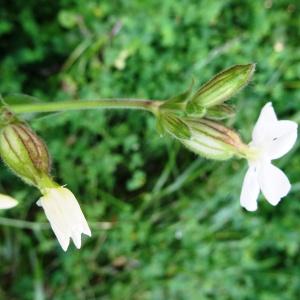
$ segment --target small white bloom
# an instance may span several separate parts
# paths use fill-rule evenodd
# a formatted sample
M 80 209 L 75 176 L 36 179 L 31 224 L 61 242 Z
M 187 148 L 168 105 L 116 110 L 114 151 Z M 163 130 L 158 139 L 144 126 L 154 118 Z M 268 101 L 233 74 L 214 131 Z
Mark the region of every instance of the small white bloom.
M 18 204 L 17 200 L 16 200 L 13 198 L 7 195 L 1 194 L 0 195 L 0 209 L 9 209 L 14 207 Z
M 60 244 L 64 251 L 66 251 L 69 245 L 70 239 L 71 238 L 78 249 L 81 247 L 81 234 L 85 234 L 91 237 L 91 232 L 87 222 L 75 197 L 67 188 L 61 187 L 51 188 L 47 189 L 43 197 L 40 198 L 37 204 L 43 208 L 53 230 Z
M 261 112 L 252 134 L 252 141 L 249 145 L 255 155 L 248 159 L 249 168 L 245 176 L 242 188 L 240 200 L 241 205 L 249 211 L 255 211 L 257 208 L 257 200 L 260 190 L 261 190 L 267 201 L 274 206 L 278 204 L 282 197 L 286 196 L 290 190 L 291 186 L 287 176 L 278 168 L 272 165 L 271 161 L 281 157 L 287 153 L 293 146 L 297 138 L 297 123 L 292 121 L 284 120 L 278 121 L 271 103 L 269 101 L 263 108 Z

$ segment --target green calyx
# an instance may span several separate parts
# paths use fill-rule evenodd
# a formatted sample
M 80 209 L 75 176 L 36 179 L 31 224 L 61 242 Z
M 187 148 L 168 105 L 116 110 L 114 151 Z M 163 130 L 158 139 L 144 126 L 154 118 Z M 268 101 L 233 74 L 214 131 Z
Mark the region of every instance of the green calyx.
M 244 87 L 249 83 L 255 70 L 255 64 L 247 64 L 245 65 L 237 65 L 229 68 L 221 72 L 201 87 L 196 92 L 192 98 L 187 105 L 192 105 L 193 103 L 197 103 L 197 105 L 207 108 L 222 104 L 237 93 Z
M 48 191 L 49 189 L 54 188 L 59 188 L 60 186 L 60 185 L 53 181 L 51 177 L 49 175 L 45 174 L 43 174 L 40 178 L 37 186 L 42 194 L 45 195 Z
M 192 151 L 198 154 L 207 158 L 218 160 L 226 160 L 230 158 L 235 155 L 239 157 L 245 146 L 236 132 L 229 128 L 215 121 L 203 118 L 204 119 L 192 118 L 186 118 L 185 120 L 188 125 L 190 129 L 192 134 L 192 138 L 186 141 L 183 141 L 183 144 Z
M 235 108 L 232 106 L 224 103 L 224 104 L 217 105 L 209 108 L 206 110 L 205 117 L 212 120 L 222 120 L 230 118 L 234 116 L 235 114 Z
M 213 120 L 205 118 L 185 117 L 181 117 L 169 112 L 165 113 L 159 114 L 158 123 L 159 134 L 164 134 L 166 133 L 171 135 L 179 141 L 190 150 L 197 154 L 210 159 L 219 160 L 226 160 L 235 155 L 239 157 L 242 157 L 246 147 L 241 140 L 238 134 L 232 130 Z
M 157 128 L 160 135 L 165 135 L 163 134 L 167 133 L 178 139 L 188 139 L 191 137 L 191 133 L 189 128 L 182 118 L 172 113 L 168 112 L 165 112 L 158 115 L 157 120 Z
M 20 122 L 20 121 L 15 114 L 12 113 L 6 106 L 2 105 L 0 108 L 0 128 L 2 128 L 10 124 L 12 124 Z
M 50 158 L 45 144 L 26 124 L 18 122 L 20 123 L 15 123 L 9 124 L 1 128 L 0 133 L 0 154 L 4 162 L 13 172 L 27 183 L 38 187 L 42 178 L 46 176 L 50 173 Z
M 50 175 L 51 163 L 48 151 L 46 145 L 28 125 L 20 120 L 17 116 L 10 111 L 6 103 L 2 99 L 2 104 L 0 118 L 0 155 L 5 164 L 19 177 L 27 183 L 35 186 L 44 194 L 51 188 L 56 188 L 60 186 L 53 181 Z M 9 99 L 10 100 L 18 100 L 20 97 Z

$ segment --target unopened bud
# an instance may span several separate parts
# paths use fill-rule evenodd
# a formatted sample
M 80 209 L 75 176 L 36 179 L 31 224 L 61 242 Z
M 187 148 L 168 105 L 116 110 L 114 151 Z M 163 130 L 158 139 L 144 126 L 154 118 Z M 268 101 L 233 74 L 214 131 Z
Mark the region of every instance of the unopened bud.
M 2 128 L 0 134 L 0 154 L 3 160 L 7 165 L 13 171 L 26 182 L 33 185 L 38 186 L 45 176 L 46 178 L 50 171 L 50 160 L 47 148 L 43 141 L 27 126 L 23 123 L 12 123 Z
M 186 118 L 185 121 L 189 127 L 191 131 L 191 138 L 182 140 L 181 141 L 186 147 L 197 154 L 201 155 L 207 158 L 218 160 L 225 160 L 230 158 L 234 155 L 240 156 L 245 146 L 238 135 L 232 130 L 214 121 L 203 119 Z
M 9 209 L 15 207 L 18 203 L 18 201 L 10 196 L 4 194 L 0 194 L 0 207 L 1 211 L 3 209 Z
M 227 100 L 235 94 L 245 86 L 250 80 L 254 72 L 255 68 L 255 64 L 248 64 L 244 65 L 237 65 L 227 69 L 218 74 L 198 90 L 190 101 L 187 105 L 187 111 L 191 105 L 206 108 L 221 104 Z

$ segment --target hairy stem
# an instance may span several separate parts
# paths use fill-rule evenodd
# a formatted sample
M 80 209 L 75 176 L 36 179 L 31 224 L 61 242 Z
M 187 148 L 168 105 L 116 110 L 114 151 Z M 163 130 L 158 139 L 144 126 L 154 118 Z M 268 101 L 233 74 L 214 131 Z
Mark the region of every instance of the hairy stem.
M 163 102 L 143 99 L 100 99 L 98 100 L 75 100 L 59 102 L 38 103 L 22 104 L 18 104 L 10 105 L 9 108 L 11 111 L 17 114 L 26 113 L 31 113 L 54 112 L 75 110 L 98 109 L 112 109 L 116 108 L 125 109 L 129 109 L 146 110 L 156 114 L 159 106 Z

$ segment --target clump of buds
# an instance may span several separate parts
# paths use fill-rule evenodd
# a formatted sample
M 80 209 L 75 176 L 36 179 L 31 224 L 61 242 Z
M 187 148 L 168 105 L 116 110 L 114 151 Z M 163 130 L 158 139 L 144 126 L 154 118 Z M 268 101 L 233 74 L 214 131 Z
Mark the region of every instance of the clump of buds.
M 243 144 L 238 134 L 233 130 L 216 121 L 231 117 L 235 115 L 235 111 L 233 107 L 225 102 L 249 83 L 255 69 L 255 64 L 247 64 L 233 66 L 219 73 L 195 92 L 192 91 L 192 85 L 185 92 L 166 101 L 159 107 L 158 118 L 158 128 L 161 133 L 167 132 L 184 144 L 187 148 L 196 153 L 210 159 L 223 160 L 228 159 L 235 155 L 243 158 L 249 150 L 247 145 Z
M 244 65 L 235 65 L 221 72 L 214 77 L 193 93 L 193 84 L 184 92 L 182 94 L 172 97 L 163 103 L 160 107 L 160 111 L 170 111 L 178 113 L 185 113 L 186 115 L 200 118 L 205 117 L 218 120 L 231 117 L 234 115 L 235 110 L 230 104 L 223 103 L 239 92 L 244 87 L 248 84 L 252 77 L 255 70 L 255 64 L 248 64 Z

